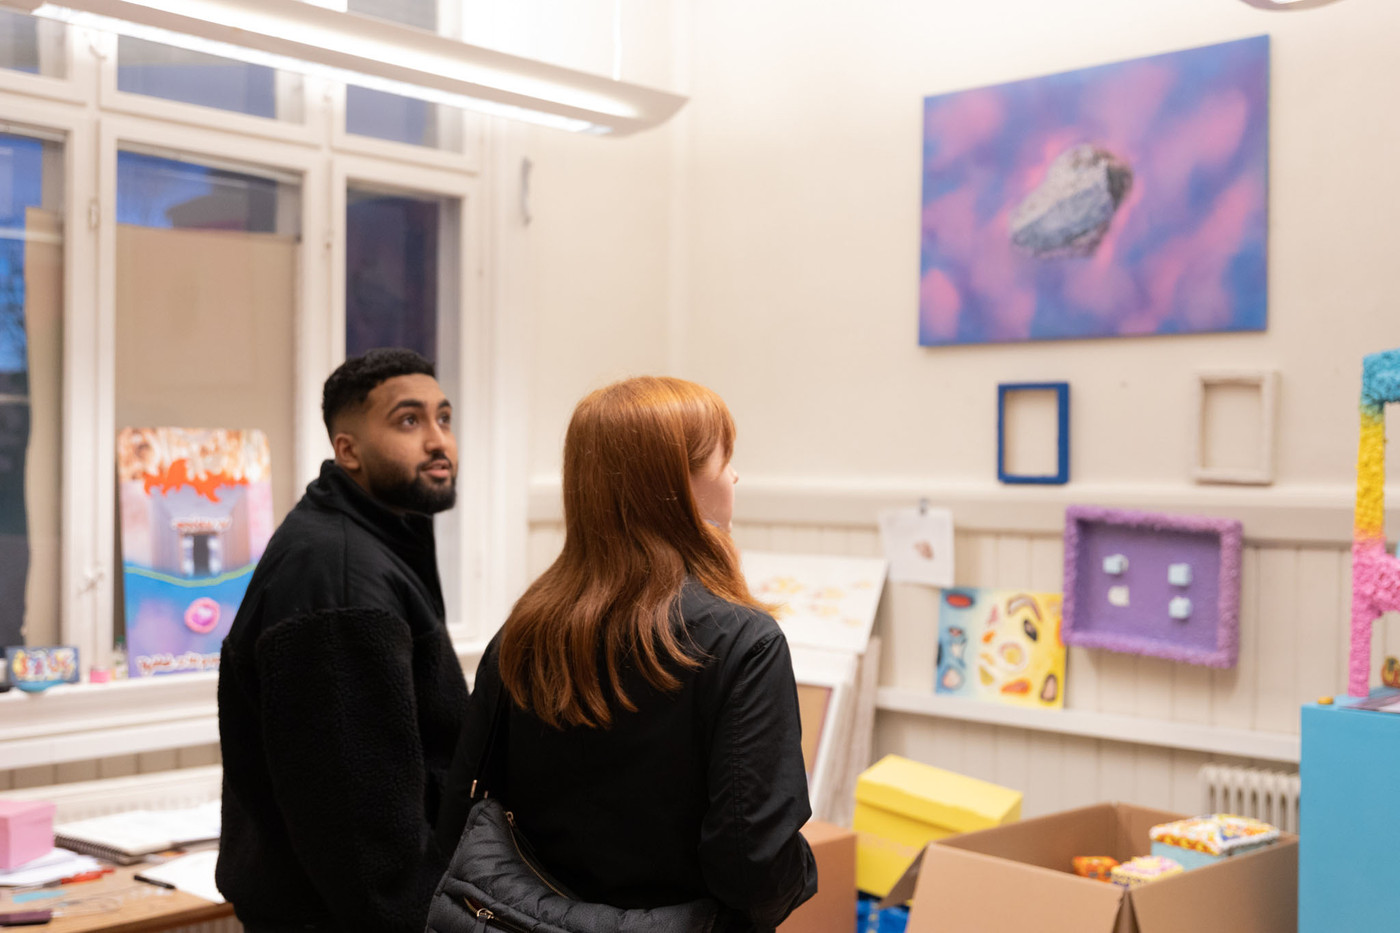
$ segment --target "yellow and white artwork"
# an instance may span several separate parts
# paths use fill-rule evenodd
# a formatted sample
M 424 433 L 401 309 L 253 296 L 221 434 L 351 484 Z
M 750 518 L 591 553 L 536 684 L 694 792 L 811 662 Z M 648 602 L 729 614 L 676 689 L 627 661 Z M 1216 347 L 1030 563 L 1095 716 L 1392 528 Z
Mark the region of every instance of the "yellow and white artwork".
M 744 551 L 742 555 L 743 571 L 751 591 L 756 598 L 775 607 L 774 615 L 790 644 L 862 654 L 867 646 L 887 571 L 887 562 L 881 558 L 857 558 Z

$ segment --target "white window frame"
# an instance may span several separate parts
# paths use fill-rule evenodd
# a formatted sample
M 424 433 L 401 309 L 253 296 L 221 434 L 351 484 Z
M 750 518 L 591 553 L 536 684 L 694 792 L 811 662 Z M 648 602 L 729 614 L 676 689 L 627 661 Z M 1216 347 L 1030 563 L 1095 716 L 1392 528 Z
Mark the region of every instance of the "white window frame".
M 523 586 L 526 555 L 528 327 L 523 315 L 505 313 L 522 284 L 523 234 L 513 198 L 503 198 L 483 176 L 484 166 L 513 181 L 520 150 L 519 127 L 467 115 L 465 154 L 344 135 L 342 89 L 305 77 L 304 124 L 292 124 L 115 91 L 115 39 L 70 27 L 68 65 L 64 79 L 0 72 L 0 126 L 64 134 L 64 360 L 61 638 L 81 648 L 83 667 L 111 663 L 115 573 L 115 400 L 116 158 L 121 147 L 166 150 L 194 161 L 237 162 L 295 174 L 302 178 L 295 388 L 295 469 L 300 482 L 310 482 L 329 450 L 319 411 L 323 380 L 344 355 L 344 237 L 346 184 L 357 183 L 460 198 L 456 337 L 460 458 L 459 505 L 450 518 L 462 549 L 457 568 L 442 566 L 444 585 L 458 608 L 449 626 L 460 659 L 470 668 Z M 216 673 L 57 686 L 39 694 L 0 693 L 0 771 L 217 742 Z
M 439 559 L 450 630 L 458 643 L 478 643 L 495 631 L 491 622 L 506 596 L 500 575 L 488 572 L 489 556 L 498 550 L 490 521 L 494 498 L 491 491 L 507 478 L 497 475 L 489 451 L 503 439 L 493 436 L 492 426 L 499 423 L 491 407 L 498 379 L 485 287 L 487 271 L 482 246 L 485 233 L 482 181 L 473 175 L 419 166 L 407 178 L 401 163 L 355 155 L 338 155 L 332 162 L 331 212 L 338 220 L 330 259 L 331 307 L 335 309 L 330 328 L 332 366 L 344 361 L 346 336 L 346 215 L 349 187 L 361 186 L 404 195 L 453 199 L 459 205 L 457 229 L 442 258 L 456 268 L 456 281 L 446 299 L 456 305 L 457 323 L 439 331 L 451 344 L 440 344 L 440 349 L 451 353 L 450 365 L 457 387 L 453 421 L 459 449 L 458 501 L 455 508 L 439 517 L 438 528 L 452 530 L 446 541 L 439 537 Z M 454 556 L 459 573 L 449 572 Z
M 302 80 L 302 89 L 297 93 L 303 118 L 300 122 L 264 117 L 118 90 L 118 36 L 107 33 L 87 31 L 93 49 L 99 59 L 98 105 L 105 113 L 120 113 L 160 120 L 175 121 L 241 135 L 295 143 L 313 147 L 321 145 L 318 130 L 324 117 L 316 92 L 322 83 L 308 77 Z

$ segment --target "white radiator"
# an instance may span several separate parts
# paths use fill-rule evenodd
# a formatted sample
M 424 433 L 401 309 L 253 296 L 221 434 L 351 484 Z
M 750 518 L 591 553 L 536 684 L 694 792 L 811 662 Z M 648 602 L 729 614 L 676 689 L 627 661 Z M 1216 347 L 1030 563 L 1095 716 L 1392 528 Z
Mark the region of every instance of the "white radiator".
M 1229 813 L 1263 820 L 1286 832 L 1297 834 L 1299 827 L 1300 785 L 1299 773 L 1282 772 L 1226 765 L 1208 764 L 1201 767 L 1198 778 L 1202 794 L 1202 813 Z
M 222 767 L 215 765 L 106 779 L 8 791 L 2 793 L 6 799 L 41 799 L 56 804 L 55 822 L 66 822 L 140 808 L 180 808 L 193 806 L 220 798 Z M 231 918 L 213 922 L 178 928 L 174 933 L 243 933 L 242 925 Z

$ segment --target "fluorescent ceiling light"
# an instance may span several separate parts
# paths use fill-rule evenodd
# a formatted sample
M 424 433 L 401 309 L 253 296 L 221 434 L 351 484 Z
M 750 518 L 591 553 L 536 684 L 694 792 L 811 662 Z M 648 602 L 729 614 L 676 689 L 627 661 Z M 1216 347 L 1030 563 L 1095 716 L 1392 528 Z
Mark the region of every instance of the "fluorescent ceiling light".
M 1338 0 L 1242 0 L 1242 2 L 1254 7 L 1266 10 L 1285 11 L 1293 11 L 1307 9 L 1327 5 Z
M 661 124 L 679 109 L 685 97 L 463 43 L 421 30 L 294 0 L 63 0 L 53 3 L 36 0 L 0 0 L 0 4 L 63 22 L 288 71 L 317 76 L 413 98 L 577 132 L 624 135 Z

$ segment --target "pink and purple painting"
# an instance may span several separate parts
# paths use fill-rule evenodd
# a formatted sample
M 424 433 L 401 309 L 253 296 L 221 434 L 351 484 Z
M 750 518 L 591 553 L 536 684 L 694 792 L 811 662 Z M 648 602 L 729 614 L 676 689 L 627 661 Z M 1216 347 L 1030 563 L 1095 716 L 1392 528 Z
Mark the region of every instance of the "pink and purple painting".
M 919 343 L 926 346 L 1077 338 L 1264 330 L 1267 317 L 1266 255 L 1269 38 L 1263 36 L 925 99 Z

